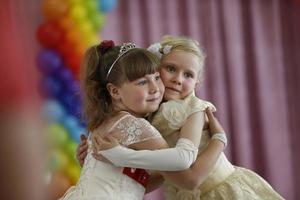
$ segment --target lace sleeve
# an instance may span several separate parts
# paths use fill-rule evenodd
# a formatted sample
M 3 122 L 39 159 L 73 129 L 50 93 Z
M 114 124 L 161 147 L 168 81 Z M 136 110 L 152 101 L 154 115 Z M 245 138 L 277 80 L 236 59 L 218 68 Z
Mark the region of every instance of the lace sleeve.
M 158 138 L 162 137 L 158 131 L 146 120 L 142 118 L 137 118 L 133 116 L 129 115 L 127 115 L 118 121 L 114 129 L 118 129 L 122 134 L 120 144 L 124 146 L 129 146 L 129 145 L 143 141 L 149 140 L 154 138 Z

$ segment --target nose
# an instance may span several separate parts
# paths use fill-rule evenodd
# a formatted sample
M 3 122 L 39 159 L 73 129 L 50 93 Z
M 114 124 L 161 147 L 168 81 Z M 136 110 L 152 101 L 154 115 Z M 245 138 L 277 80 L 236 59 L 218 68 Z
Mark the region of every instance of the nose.
M 182 76 L 179 72 L 178 74 L 177 74 L 173 77 L 172 82 L 173 83 L 177 85 L 181 85 L 183 77 Z
M 158 86 L 156 82 L 155 81 L 151 81 L 149 85 L 149 90 L 151 94 L 155 94 L 158 90 Z

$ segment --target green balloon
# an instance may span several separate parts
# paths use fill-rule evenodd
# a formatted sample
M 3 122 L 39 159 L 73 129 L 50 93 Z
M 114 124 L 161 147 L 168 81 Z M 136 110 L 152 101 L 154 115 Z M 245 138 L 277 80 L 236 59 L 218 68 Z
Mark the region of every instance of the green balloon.
M 89 17 L 93 25 L 95 30 L 98 32 L 104 25 L 106 20 L 106 16 L 104 14 L 97 12 L 93 13 L 89 16 Z
M 64 150 L 69 157 L 71 158 L 75 158 L 76 152 L 76 151 L 78 144 L 75 142 L 71 140 L 68 140 L 64 145 Z
M 85 0 L 84 3 L 85 6 L 89 14 L 90 13 L 98 12 L 98 10 L 99 4 L 97 0 Z
M 50 124 L 46 129 L 46 139 L 47 145 L 48 143 L 50 147 L 59 147 L 64 145 L 64 144 L 68 139 L 68 133 L 64 127 L 58 124 Z

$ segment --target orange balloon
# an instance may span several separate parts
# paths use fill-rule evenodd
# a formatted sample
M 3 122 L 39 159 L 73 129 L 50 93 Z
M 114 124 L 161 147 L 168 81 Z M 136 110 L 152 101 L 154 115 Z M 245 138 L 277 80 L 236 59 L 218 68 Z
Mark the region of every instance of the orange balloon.
M 60 0 L 45 0 L 42 7 L 43 14 L 46 15 L 44 16 L 50 20 L 53 20 L 58 19 L 65 15 L 68 10 L 69 5 L 64 1 Z
M 69 15 L 66 15 L 60 19 L 58 23 L 61 28 L 65 31 L 67 31 L 75 28 L 76 27 L 76 23 L 75 22 Z
M 75 53 L 78 54 L 79 58 L 82 58 L 84 54 L 87 49 L 87 46 L 85 44 L 81 43 L 80 43 L 76 45 L 75 46 Z
M 71 187 L 71 183 L 69 179 L 68 179 L 66 175 L 65 175 L 61 172 L 56 172 L 52 175 L 50 183 L 48 186 L 48 190 L 50 194 L 51 198 L 51 200 L 58 199 L 63 196 L 66 191 Z
M 79 43 L 81 41 L 82 37 L 81 33 L 77 30 L 73 30 L 75 29 L 71 30 L 70 30 L 66 32 L 66 37 L 65 37 L 67 41 L 73 44 Z

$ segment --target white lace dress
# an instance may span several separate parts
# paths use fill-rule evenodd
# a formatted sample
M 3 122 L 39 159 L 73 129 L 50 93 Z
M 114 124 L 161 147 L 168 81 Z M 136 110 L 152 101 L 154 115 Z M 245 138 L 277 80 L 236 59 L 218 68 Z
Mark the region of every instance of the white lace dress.
M 222 153 L 215 165 L 206 179 L 198 189 L 192 190 L 186 190 L 179 187 L 166 180 L 164 184 L 164 191 L 166 200 L 245 200 L 276 200 L 283 199 L 265 180 L 255 173 L 249 170 L 242 168 L 233 166 L 227 159 L 224 153 Z M 190 115 L 199 111 L 204 111 L 207 107 L 211 107 L 215 111 L 215 107 L 209 102 L 197 98 L 194 94 L 191 94 L 183 100 L 174 100 L 163 103 L 156 114 L 152 117 L 152 125 L 156 127 L 164 138 L 168 143 L 170 147 L 173 147 L 178 139 L 180 129 Z M 208 144 L 211 139 L 210 137 L 209 130 L 203 130 L 199 149 L 200 154 Z
M 88 139 L 89 145 L 88 152 L 81 174 L 80 178 L 76 186 L 71 187 L 60 200 L 142 200 L 146 189 L 140 184 L 128 176 L 123 174 L 123 167 L 117 167 L 97 160 L 92 156 L 91 141 Z M 124 146 L 155 138 L 162 137 L 159 133 L 149 122 L 144 119 L 135 117 L 125 112 L 114 118 L 115 120 L 111 121 L 109 126 L 122 132 L 122 138 L 120 143 Z

